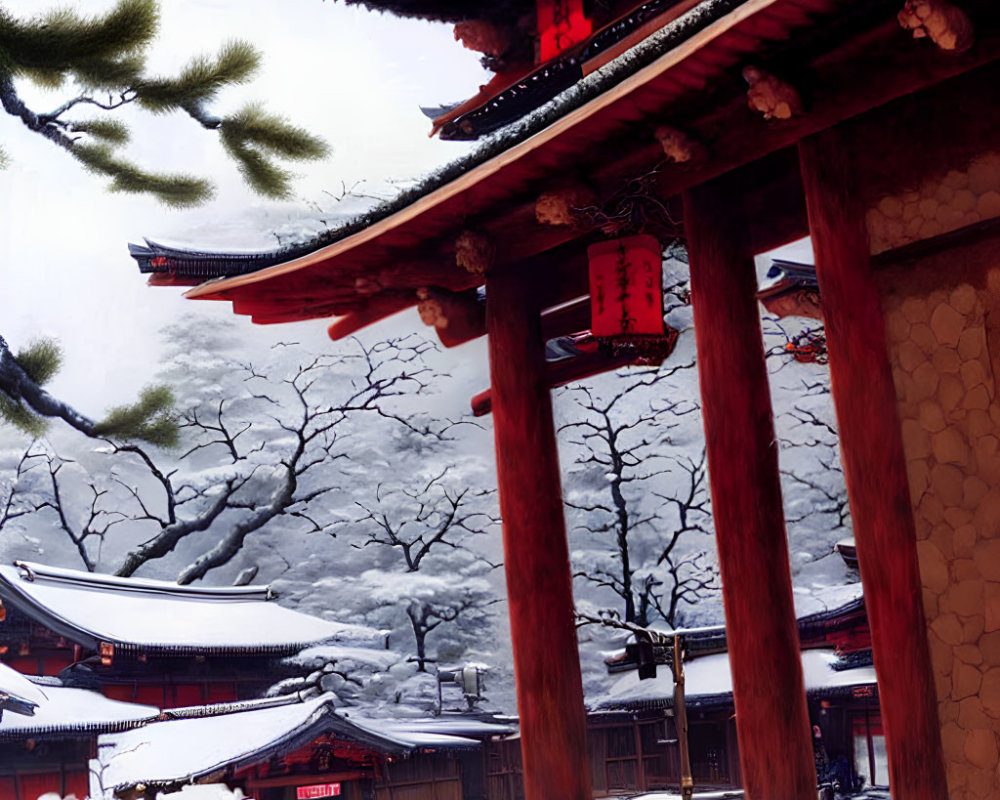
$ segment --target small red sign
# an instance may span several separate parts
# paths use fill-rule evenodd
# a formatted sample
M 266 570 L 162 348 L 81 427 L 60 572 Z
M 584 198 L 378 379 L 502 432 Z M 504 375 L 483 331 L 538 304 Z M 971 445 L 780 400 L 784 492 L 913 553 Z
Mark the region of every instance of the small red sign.
M 297 787 L 296 794 L 297 800 L 314 800 L 320 798 L 332 797 L 341 795 L 341 784 L 339 783 L 317 784 Z

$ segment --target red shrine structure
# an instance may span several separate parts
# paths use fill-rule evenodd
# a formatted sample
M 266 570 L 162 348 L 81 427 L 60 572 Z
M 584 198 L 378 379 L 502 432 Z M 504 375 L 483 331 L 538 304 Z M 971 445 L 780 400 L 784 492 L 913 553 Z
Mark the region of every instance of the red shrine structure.
M 983 798 L 1000 794 L 1000 351 L 1000 102 L 1000 10 L 992 0 L 691 0 L 659 2 L 364 0 L 371 8 L 456 22 L 456 36 L 482 51 L 498 76 L 464 105 L 435 111 L 434 127 L 444 138 L 485 139 L 477 151 L 380 210 L 302 246 L 252 256 L 134 247 L 133 254 L 156 285 L 195 285 L 189 297 L 231 302 L 235 312 L 264 323 L 331 317 L 334 340 L 414 305 L 448 345 L 488 334 L 499 487 L 521 729 L 525 798 L 591 798 L 581 690 L 545 340 L 588 331 L 596 298 L 590 294 L 588 247 L 640 234 L 684 242 L 689 255 L 702 404 L 726 616 L 742 782 L 751 800 L 790 800 L 814 796 L 816 777 L 790 580 L 777 457 L 755 291 L 753 256 L 808 234 L 812 241 L 841 445 L 871 632 L 892 791 L 897 800 Z M 597 342 L 609 365 L 643 358 L 646 345 L 622 316 L 621 334 Z M 622 282 L 621 295 L 641 289 L 634 274 Z

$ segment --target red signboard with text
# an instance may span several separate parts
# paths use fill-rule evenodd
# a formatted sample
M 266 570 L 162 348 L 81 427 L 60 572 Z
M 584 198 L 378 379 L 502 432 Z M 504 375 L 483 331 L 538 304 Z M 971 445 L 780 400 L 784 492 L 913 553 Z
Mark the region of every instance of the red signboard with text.
M 296 792 L 296 796 L 297 800 L 315 800 L 321 798 L 335 797 L 341 795 L 341 783 L 337 783 L 317 784 L 297 787 Z

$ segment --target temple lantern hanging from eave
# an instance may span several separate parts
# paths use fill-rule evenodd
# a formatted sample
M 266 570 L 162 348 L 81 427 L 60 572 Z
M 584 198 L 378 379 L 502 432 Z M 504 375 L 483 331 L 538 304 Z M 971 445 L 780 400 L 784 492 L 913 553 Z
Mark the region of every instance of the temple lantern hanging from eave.
M 593 244 L 588 249 L 590 290 L 592 319 L 591 332 L 598 337 L 661 336 L 664 332 L 662 301 L 662 248 L 655 236 L 643 234 Z

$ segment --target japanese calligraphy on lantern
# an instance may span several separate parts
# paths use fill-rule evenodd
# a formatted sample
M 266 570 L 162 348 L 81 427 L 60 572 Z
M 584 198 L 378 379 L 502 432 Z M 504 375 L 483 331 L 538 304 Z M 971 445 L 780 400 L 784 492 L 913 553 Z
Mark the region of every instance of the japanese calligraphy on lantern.
M 592 30 L 591 21 L 585 16 L 583 0 L 542 0 L 537 5 L 537 26 L 539 34 L 539 62 L 545 62 L 589 36 Z
M 662 335 L 664 331 L 662 305 L 662 249 L 656 237 L 649 235 L 637 235 L 591 245 L 588 249 L 591 307 L 591 331 L 596 336 Z

